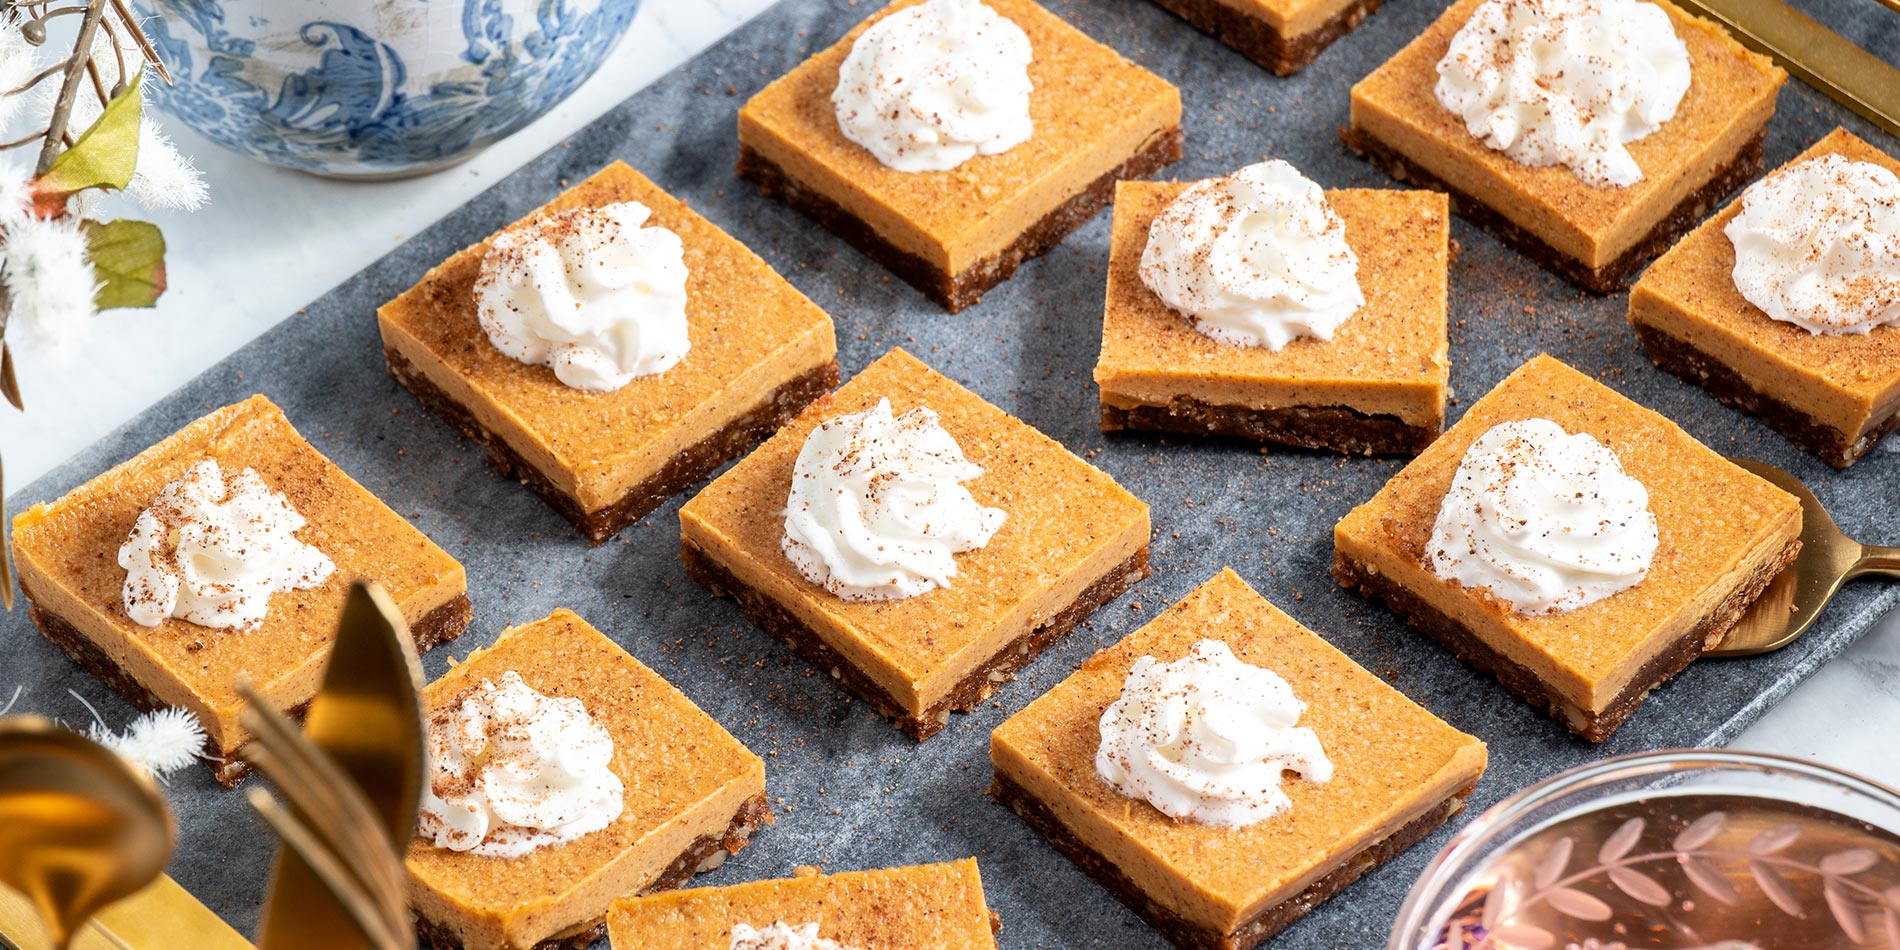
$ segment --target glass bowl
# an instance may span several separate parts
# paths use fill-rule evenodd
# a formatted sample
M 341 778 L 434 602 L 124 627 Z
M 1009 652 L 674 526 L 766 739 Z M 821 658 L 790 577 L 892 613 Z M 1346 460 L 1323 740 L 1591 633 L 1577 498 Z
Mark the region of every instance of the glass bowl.
M 1803 760 L 1739 751 L 1671 750 L 1617 757 L 1558 774 L 1499 802 L 1463 828 L 1428 866 L 1401 909 L 1387 950 L 1792 950 L 1796 948 L 1900 947 L 1900 793 L 1864 778 Z

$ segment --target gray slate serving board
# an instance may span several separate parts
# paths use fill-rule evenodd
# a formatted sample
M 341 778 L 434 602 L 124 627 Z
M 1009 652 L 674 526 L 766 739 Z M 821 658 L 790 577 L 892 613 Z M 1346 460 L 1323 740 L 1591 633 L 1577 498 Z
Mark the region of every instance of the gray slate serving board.
M 778 823 L 701 885 L 786 875 L 803 863 L 847 870 L 978 856 L 1006 947 L 1163 947 L 1157 935 L 986 797 L 989 729 L 1225 565 L 1416 701 L 1491 744 L 1491 769 L 1477 789 L 1473 811 L 1564 767 L 1643 748 L 1723 744 L 1900 600 L 1900 588 L 1852 584 L 1805 639 L 1770 657 L 1698 663 L 1652 699 L 1607 745 L 1590 747 L 1329 578 L 1331 525 L 1402 467 L 1398 461 L 1100 434 L 1090 373 L 1097 353 L 1109 219 L 1105 212 L 965 314 L 946 315 L 839 241 L 733 178 L 735 111 L 749 94 L 848 30 L 873 4 L 786 0 L 711 50 L 640 93 L 9 500 L 14 510 L 55 497 L 208 411 L 256 392 L 268 393 L 319 448 L 467 564 L 477 618 L 463 639 L 424 658 L 430 677 L 506 627 L 570 606 L 683 689 L 766 760 Z M 921 746 L 908 740 L 685 578 L 677 557 L 677 499 L 598 549 L 517 484 L 501 479 L 384 373 L 373 311 L 435 264 L 617 157 L 627 160 L 756 250 L 835 317 L 846 375 L 898 344 L 1099 464 L 1153 506 L 1155 575 L 1047 653 L 985 707 Z M 1623 297 L 1587 298 L 1460 221 L 1452 280 L 1454 414 L 1528 357 L 1546 350 L 1667 415 L 1719 450 L 1773 461 L 1808 479 L 1847 531 L 1870 540 L 1897 541 L 1893 498 L 1900 481 L 1900 439 L 1891 439 L 1848 473 L 1835 472 L 1759 425 L 1650 366 L 1623 320 Z M 1128 0 L 1054 0 L 1055 12 L 1183 88 L 1188 156 L 1169 175 L 1206 178 L 1267 155 L 1287 158 L 1327 187 L 1392 185 L 1337 144 L 1350 86 L 1426 26 L 1441 4 L 1399 0 L 1294 78 L 1277 80 L 1150 4 Z M 241 800 L 194 769 L 169 788 L 184 831 L 172 874 L 242 931 L 254 929 L 271 842 Z M 1354 885 L 1272 943 L 1280 949 L 1381 947 L 1400 900 L 1448 830 Z M 86 722 L 74 689 L 120 725 L 132 711 L 40 637 L 19 609 L 0 619 L 0 686 L 27 685 L 19 709 Z M 1892 150 L 1897 144 L 1804 86 L 1788 86 L 1767 143 L 1773 166 L 1840 123 Z M 1877 48 L 1895 48 L 1900 22 L 1853 0 L 1817 0 L 1819 14 Z

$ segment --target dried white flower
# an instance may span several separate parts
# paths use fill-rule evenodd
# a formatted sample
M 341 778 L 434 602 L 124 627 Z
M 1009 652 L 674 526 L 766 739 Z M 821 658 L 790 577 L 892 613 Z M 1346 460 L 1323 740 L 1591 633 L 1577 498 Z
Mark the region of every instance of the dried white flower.
M 141 134 L 135 174 L 127 190 L 128 195 L 145 207 L 158 209 L 196 210 L 206 203 L 208 191 L 205 181 L 193 162 L 178 150 L 155 119 L 145 115 L 141 120 Z
M 97 285 L 95 275 L 87 256 L 86 239 L 75 219 L 42 219 L 26 215 L 5 223 L 5 246 L 0 248 L 0 276 L 11 298 L 10 330 L 16 325 L 43 342 L 56 345 L 73 337 L 85 328 L 96 311 L 94 301 Z
M 199 759 L 207 736 L 198 720 L 190 711 L 175 707 L 163 708 L 138 716 L 123 732 L 116 733 L 106 727 L 97 710 L 78 693 L 68 690 L 92 714 L 94 721 L 87 733 L 88 738 L 163 781 L 169 774 Z
M 40 51 L 26 42 L 19 19 L 14 16 L 0 16 L 0 93 L 17 89 L 38 72 L 40 67 Z M 19 113 L 27 98 L 22 96 L 0 96 L 0 133 L 5 133 Z M 5 135 L 3 140 L 10 140 L 18 136 Z
M 30 183 L 31 179 L 29 170 L 25 165 L 15 162 L 0 161 L 0 235 L 10 223 L 27 216 L 31 203 Z M 4 237 L 0 236 L 0 244 L 4 244 Z

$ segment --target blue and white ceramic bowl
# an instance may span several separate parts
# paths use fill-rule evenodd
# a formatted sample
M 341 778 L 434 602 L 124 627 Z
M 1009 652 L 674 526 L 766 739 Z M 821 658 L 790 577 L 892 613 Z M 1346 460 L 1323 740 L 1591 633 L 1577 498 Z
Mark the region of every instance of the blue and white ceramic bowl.
M 222 146 L 266 162 L 318 174 L 349 178 L 386 178 L 417 174 L 451 165 L 520 128 L 558 104 L 596 70 L 631 22 L 641 0 L 141 0 L 153 41 L 175 77 L 174 84 L 153 83 L 147 94 L 160 109 Z

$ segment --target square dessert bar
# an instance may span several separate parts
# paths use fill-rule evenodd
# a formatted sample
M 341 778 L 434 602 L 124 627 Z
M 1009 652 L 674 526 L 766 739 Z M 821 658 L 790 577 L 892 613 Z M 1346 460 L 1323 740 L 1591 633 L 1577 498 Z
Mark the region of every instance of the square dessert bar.
M 976 860 L 966 859 L 954 862 L 822 875 L 816 867 L 798 867 L 794 877 L 628 898 L 615 903 L 607 919 L 611 945 L 616 950 L 731 950 L 736 929 L 766 930 L 777 923 L 796 931 L 816 924 L 816 937 L 853 950 L 994 950 L 995 917 L 986 904 Z
M 1359 278 L 1367 303 L 1340 326 L 1331 341 L 1297 338 L 1280 350 L 1220 343 L 1195 329 L 1193 318 L 1172 310 L 1143 283 L 1138 270 L 1153 219 L 1189 185 L 1180 183 L 1123 182 L 1117 185 L 1101 352 L 1094 376 L 1101 390 L 1103 430 L 1137 429 L 1231 437 L 1364 454 L 1415 454 L 1435 439 L 1442 427 L 1448 383 L 1447 290 L 1449 218 L 1446 196 L 1428 191 L 1328 190 L 1326 198 L 1346 226 L 1346 240 L 1359 259 Z
M 1795 497 L 1710 450 L 1667 419 L 1549 356 L 1539 356 L 1518 369 L 1474 404 L 1457 424 L 1336 525 L 1333 572 L 1340 585 L 1383 600 L 1406 621 L 1592 742 L 1607 739 L 1656 688 L 1720 641 L 1772 578 L 1792 560 L 1800 545 L 1801 509 Z M 1521 615 L 1484 589 L 1471 589 L 1433 574 L 1425 556 L 1442 502 L 1470 445 L 1500 422 L 1546 418 L 1570 433 L 1587 433 L 1615 453 L 1624 470 L 1645 487 L 1660 539 L 1645 579 L 1618 593 L 1565 613 Z
M 1458 0 L 1414 41 L 1352 88 L 1347 144 L 1395 178 L 1451 194 L 1453 209 L 1536 262 L 1588 290 L 1602 294 L 1626 288 L 1637 271 L 1687 231 L 1725 196 L 1762 169 L 1762 141 L 1785 73 L 1764 56 L 1746 50 L 1717 25 L 1681 12 L 1665 0 L 1656 0 L 1689 52 L 1693 80 L 1674 117 L 1652 134 L 1626 146 L 1644 176 L 1628 187 L 1595 187 L 1562 165 L 1527 167 L 1470 134 L 1461 118 L 1436 99 L 1437 64 L 1482 0 Z
M 1306 67 L 1335 41 L 1357 27 L 1381 6 L 1382 0 L 1154 0 L 1158 4 L 1276 75 L 1288 76 Z
M 950 171 L 909 173 L 891 169 L 842 134 L 830 99 L 853 43 L 873 23 L 920 0 L 899 0 L 755 95 L 739 112 L 740 175 L 810 217 L 952 312 L 971 305 L 1026 261 L 1049 250 L 1108 203 L 1115 180 L 1149 175 L 1181 157 L 1181 100 L 1177 89 L 1028 0 L 985 0 L 998 13 L 1022 28 L 1032 45 L 1030 115 L 1035 130 L 1028 140 L 1000 154 L 978 156 Z
M 424 710 L 445 708 L 479 685 L 515 671 L 527 686 L 549 697 L 577 699 L 614 742 L 610 768 L 624 785 L 623 813 L 604 829 L 513 858 L 449 850 L 418 837 L 405 856 L 411 903 L 424 944 L 438 950 L 549 950 L 588 947 L 605 935 L 608 906 L 618 898 L 674 888 L 744 847 L 752 833 L 770 821 L 763 762 L 673 686 L 569 610 L 557 610 L 545 618 L 503 631 L 493 646 L 474 652 L 423 690 Z
M 379 582 L 406 619 L 420 653 L 460 635 L 472 617 L 464 569 L 457 561 L 317 451 L 270 400 L 260 395 L 213 412 L 49 504 L 35 504 L 13 520 L 13 549 L 31 617 L 48 639 L 139 708 L 181 707 L 196 715 L 208 734 L 204 755 L 220 782 L 234 786 L 250 769 L 237 755 L 250 736 L 237 720 L 246 703 L 235 690 L 245 681 L 286 711 L 300 712 L 317 690 L 351 580 Z M 130 618 L 121 597 L 127 574 L 117 555 L 141 515 L 163 488 L 205 458 L 216 461 L 227 479 L 245 467 L 255 470 L 273 491 L 281 493 L 307 522 L 296 536 L 330 556 L 336 569 L 321 586 L 271 595 L 262 626 L 246 631 L 205 627 L 177 618 L 146 627 Z
M 518 362 L 493 346 L 479 321 L 473 289 L 492 238 L 455 254 L 377 312 L 389 372 L 437 415 L 487 450 L 491 464 L 504 475 L 521 481 L 599 544 L 753 444 L 838 381 L 833 322 L 821 310 L 750 250 L 624 163 L 614 162 L 511 227 L 568 209 L 637 201 L 653 211 L 649 222 L 676 232 L 685 246 L 689 351 L 682 362 L 658 374 L 640 377 L 609 393 L 569 388 L 546 367 Z
M 1089 614 L 1148 575 L 1149 507 L 1056 442 L 948 379 L 902 350 L 893 350 L 806 412 L 688 502 L 681 510 L 682 557 L 690 576 L 716 594 L 734 597 L 748 618 L 921 741 L 947 725 L 951 711 L 969 711 Z M 965 485 L 981 506 L 1002 508 L 1008 517 L 984 548 L 957 555 L 958 573 L 948 586 L 902 600 L 849 602 L 808 581 L 780 549 L 794 464 L 809 433 L 829 418 L 871 408 L 887 397 L 896 414 L 927 406 L 983 474 Z
M 1735 248 L 1724 229 L 1742 211 L 1739 199 L 1693 231 L 1645 272 L 1630 295 L 1628 318 L 1655 364 L 1702 387 L 1724 403 L 1759 417 L 1799 445 L 1839 468 L 1851 465 L 1900 424 L 1900 327 L 1880 327 L 1866 334 L 1813 334 L 1798 325 L 1772 319 L 1741 295 L 1734 282 Z M 1788 164 L 1833 154 L 1852 161 L 1874 163 L 1900 174 L 1900 161 L 1842 129 L 1836 129 Z
M 1266 940 L 1370 870 L 1409 848 L 1460 810 L 1488 761 L 1484 743 L 1445 724 L 1273 606 L 1227 568 L 1140 629 L 1089 659 L 1077 672 L 999 726 L 992 735 L 993 795 L 1179 948 L 1244 950 Z M 1307 705 L 1298 723 L 1313 730 L 1335 770 L 1324 784 L 1289 777 L 1281 786 L 1292 806 L 1244 828 L 1227 828 L 1171 818 L 1145 801 L 1125 796 L 1101 778 L 1095 766 L 1103 712 L 1118 699 L 1131 668 L 1144 655 L 1165 663 L 1182 659 L 1205 637 L 1225 641 L 1239 660 L 1277 672 Z

